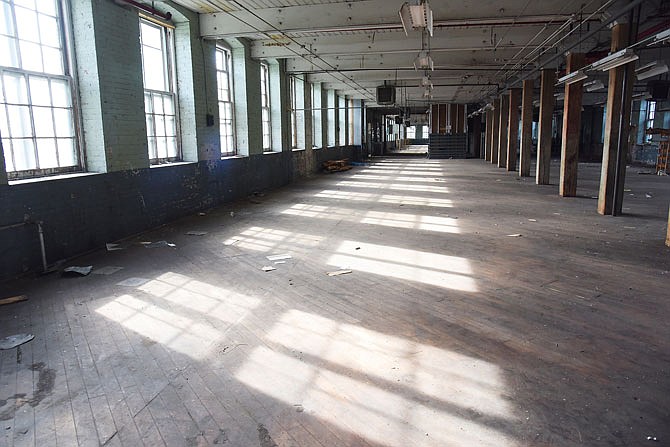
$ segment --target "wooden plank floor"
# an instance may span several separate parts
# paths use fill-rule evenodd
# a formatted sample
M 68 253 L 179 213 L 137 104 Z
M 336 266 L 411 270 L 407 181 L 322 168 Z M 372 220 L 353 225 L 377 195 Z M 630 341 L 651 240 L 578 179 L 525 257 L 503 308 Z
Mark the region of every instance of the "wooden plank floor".
M 539 187 L 480 160 L 431 160 L 386 158 L 344 173 L 322 176 L 180 221 L 130 240 L 125 250 L 96 252 L 76 260 L 72 264 L 124 268 L 114 273 L 67 279 L 53 275 L 3 283 L 0 298 L 25 293 L 30 301 L 0 307 L 0 337 L 22 332 L 35 333 L 35 339 L 17 349 L 0 351 L 0 446 L 141 445 L 318 446 L 617 446 L 670 445 L 670 249 L 664 246 L 670 178 L 636 174 L 641 170 L 629 167 L 623 218 L 602 217 L 595 213 L 599 165 L 580 165 L 579 198 L 558 198 L 554 165 L 554 185 Z M 143 248 L 141 241 L 173 242 L 177 247 Z M 276 263 L 265 256 L 285 253 L 293 257 Z M 326 272 L 349 268 L 353 273 L 329 277 Z M 203 236 L 185 235 L 190 231 L 207 231 Z

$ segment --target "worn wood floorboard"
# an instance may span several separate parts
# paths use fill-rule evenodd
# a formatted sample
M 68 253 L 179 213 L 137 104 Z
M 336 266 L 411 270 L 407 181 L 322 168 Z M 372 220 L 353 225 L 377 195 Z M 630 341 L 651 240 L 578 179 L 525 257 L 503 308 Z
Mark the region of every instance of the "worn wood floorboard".
M 406 157 L 381 159 L 347 172 L 321 176 L 172 223 L 129 240 L 126 250 L 92 253 L 71 264 L 124 267 L 114 274 L 72 278 L 50 275 L 0 283 L 0 296 L 27 295 L 29 300 L 0 307 L 0 337 L 23 332 L 36 334 L 34 341 L 0 353 L 0 446 L 98 445 L 109 446 L 357 446 L 378 447 L 432 446 L 613 446 L 670 445 L 670 248 L 664 246 L 670 180 L 628 168 L 623 216 L 615 218 L 596 214 L 599 164 L 579 164 L 578 198 L 559 198 L 557 165 L 552 166 L 553 185 L 540 186 L 479 160 L 430 160 Z M 140 241 L 175 242 L 176 248 L 143 248 Z M 286 253 L 292 257 L 276 263 L 265 256 Z M 330 277 L 325 272 L 349 268 L 353 273 Z M 117 285 L 128 278 L 142 278 L 138 286 Z M 202 236 L 185 235 L 191 229 L 208 232 Z

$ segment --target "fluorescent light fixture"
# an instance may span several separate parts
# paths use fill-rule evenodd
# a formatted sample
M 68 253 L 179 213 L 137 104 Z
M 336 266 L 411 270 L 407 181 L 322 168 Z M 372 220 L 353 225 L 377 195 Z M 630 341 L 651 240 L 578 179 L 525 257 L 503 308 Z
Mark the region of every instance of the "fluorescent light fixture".
M 604 83 L 600 80 L 593 80 L 584 84 L 583 86 L 587 92 L 592 92 L 601 90 L 605 88 Z
M 433 13 L 427 0 L 417 5 L 412 5 L 406 2 L 402 6 L 399 13 L 404 31 L 408 35 L 409 30 L 415 30 L 426 29 L 431 36 L 433 36 Z
M 663 64 L 659 61 L 655 61 L 641 67 L 636 70 L 636 75 L 638 80 L 644 80 L 661 74 L 668 73 L 669 69 L 667 64 Z
M 562 77 L 558 79 L 558 84 L 564 84 L 569 85 L 581 81 L 588 78 L 588 75 L 581 70 L 577 70 Z
M 610 55 L 591 64 L 591 68 L 595 70 L 606 71 L 621 66 L 639 59 L 639 56 L 634 53 L 631 49 L 624 49 L 611 54 Z
M 414 66 L 416 70 L 433 70 L 434 64 L 432 59 L 427 52 L 421 52 L 414 62 Z
M 670 28 L 656 34 L 652 43 L 653 44 L 663 42 L 670 40 Z

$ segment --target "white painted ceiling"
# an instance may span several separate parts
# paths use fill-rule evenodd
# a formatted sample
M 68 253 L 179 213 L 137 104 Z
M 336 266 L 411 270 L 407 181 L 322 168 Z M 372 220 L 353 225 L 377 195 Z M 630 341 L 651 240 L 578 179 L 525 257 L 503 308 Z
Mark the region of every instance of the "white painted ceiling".
M 201 35 L 212 39 L 242 37 L 251 40 L 252 57 L 286 59 L 290 73 L 305 74 L 309 80 L 323 82 L 345 95 L 373 100 L 375 88 L 386 81 L 400 87 L 398 95 L 416 104 L 424 102 L 420 82 L 424 72 L 413 69 L 413 62 L 421 48 L 421 35 L 417 31 L 406 35 L 402 28 L 398 12 L 404 0 L 173 0 L 183 6 L 200 13 Z M 502 0 L 466 0 L 454 1 L 434 0 L 430 5 L 434 14 L 435 30 L 430 42 L 430 54 L 436 64 L 430 75 L 434 88 L 432 101 L 469 103 L 485 101 L 521 75 L 531 75 L 540 67 L 562 69 L 565 58 L 552 59 L 579 43 L 573 50 L 583 52 L 606 51 L 609 47 L 610 30 L 606 27 L 584 41 L 584 36 L 602 25 L 602 19 L 632 2 L 617 0 Z M 640 32 L 669 19 L 663 15 L 663 1 L 642 1 L 644 23 L 640 23 Z

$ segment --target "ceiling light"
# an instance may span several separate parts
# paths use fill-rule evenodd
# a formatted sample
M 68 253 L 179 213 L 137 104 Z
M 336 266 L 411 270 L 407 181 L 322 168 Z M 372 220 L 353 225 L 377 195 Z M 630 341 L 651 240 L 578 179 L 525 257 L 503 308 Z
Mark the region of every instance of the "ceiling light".
M 588 75 L 581 70 L 577 70 L 562 77 L 558 79 L 558 84 L 564 84 L 569 85 L 581 81 L 588 78 Z
M 655 35 L 654 40 L 652 44 L 663 42 L 670 40 L 670 29 L 667 29 Z
M 662 74 L 667 73 L 669 70 L 668 65 L 663 64 L 659 61 L 655 61 L 641 67 L 636 70 L 636 75 L 638 80 L 642 80 L 646 79 Z
M 591 92 L 598 91 L 605 88 L 604 83 L 600 80 L 593 80 L 584 84 L 583 86 L 587 92 Z
M 421 52 L 414 62 L 414 66 L 416 70 L 433 70 L 434 64 L 432 59 L 427 52 Z
M 413 30 L 426 29 L 431 36 L 433 35 L 433 13 L 429 5 L 428 1 L 424 1 L 417 5 L 412 5 L 406 2 L 402 6 L 399 13 L 404 31 L 408 35 L 409 30 Z
M 621 66 L 639 59 L 639 56 L 635 54 L 631 49 L 625 49 L 611 54 L 610 55 L 591 64 L 591 68 L 595 70 L 606 71 Z

